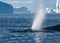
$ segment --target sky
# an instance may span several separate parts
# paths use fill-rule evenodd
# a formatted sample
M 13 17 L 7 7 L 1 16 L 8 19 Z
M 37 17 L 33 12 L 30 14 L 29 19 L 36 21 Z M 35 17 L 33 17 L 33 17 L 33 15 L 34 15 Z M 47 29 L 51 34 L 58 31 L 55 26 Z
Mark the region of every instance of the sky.
M 5 2 L 10 4 L 15 8 L 19 8 L 23 6 L 24 8 L 26 6 L 29 10 L 34 11 L 36 10 L 34 9 L 37 9 L 39 4 L 42 3 L 43 3 L 44 6 L 50 8 L 55 8 L 55 6 L 56 0 L 41 0 L 43 1 L 37 0 L 0 0 L 0 1 Z

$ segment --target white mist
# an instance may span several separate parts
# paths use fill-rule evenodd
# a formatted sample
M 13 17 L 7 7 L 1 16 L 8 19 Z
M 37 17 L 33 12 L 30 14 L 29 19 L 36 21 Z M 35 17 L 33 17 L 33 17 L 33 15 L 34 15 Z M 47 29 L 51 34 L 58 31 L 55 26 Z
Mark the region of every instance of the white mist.
M 45 9 L 43 5 L 43 4 L 40 3 L 38 10 L 35 17 L 34 21 L 32 25 L 32 30 L 41 30 L 41 26 L 43 21 L 45 17 Z

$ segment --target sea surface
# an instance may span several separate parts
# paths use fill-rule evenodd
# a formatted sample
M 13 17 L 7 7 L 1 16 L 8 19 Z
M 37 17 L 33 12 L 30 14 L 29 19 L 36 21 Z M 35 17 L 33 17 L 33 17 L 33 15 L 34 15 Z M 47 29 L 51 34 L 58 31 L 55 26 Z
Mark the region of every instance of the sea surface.
M 20 13 L 22 14 L 0 14 L 0 43 L 60 43 L 60 32 L 11 32 L 10 28 L 11 29 L 13 29 L 14 31 L 14 29 L 18 30 L 31 29 L 32 24 L 35 17 L 35 15 L 31 13 L 24 13 L 26 14 L 22 13 L 24 14 Z M 42 24 L 42 28 L 54 26 L 60 24 L 60 14 L 46 14 L 46 15 Z

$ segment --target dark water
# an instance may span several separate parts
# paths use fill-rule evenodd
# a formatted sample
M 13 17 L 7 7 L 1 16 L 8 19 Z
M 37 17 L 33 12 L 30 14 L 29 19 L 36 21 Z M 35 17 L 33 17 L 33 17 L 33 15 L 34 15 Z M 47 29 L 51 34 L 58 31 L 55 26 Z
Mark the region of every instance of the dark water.
M 11 30 L 9 31 L 8 29 L 13 29 L 22 30 L 27 29 L 31 29 L 31 28 L 33 21 L 34 15 L 28 15 L 22 14 L 24 15 L 19 14 L 21 15 L 11 16 L 12 15 L 7 16 L 9 15 L 6 16 L 0 15 L 0 43 L 59 43 L 60 41 L 60 32 L 52 32 L 54 33 L 47 32 L 43 33 L 45 32 L 33 32 L 35 33 L 31 32 L 11 32 Z M 42 29 L 43 28 L 56 25 L 60 24 L 60 15 L 56 15 L 55 14 L 51 15 L 46 15 L 46 17 L 42 25 Z

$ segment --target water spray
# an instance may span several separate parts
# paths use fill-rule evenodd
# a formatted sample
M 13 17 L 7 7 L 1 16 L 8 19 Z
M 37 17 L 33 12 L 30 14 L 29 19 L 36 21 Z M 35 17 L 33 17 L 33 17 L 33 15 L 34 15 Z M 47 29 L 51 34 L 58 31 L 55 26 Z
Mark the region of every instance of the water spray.
M 45 10 L 43 4 L 39 3 L 41 4 L 37 7 L 39 7 L 37 13 L 36 11 L 36 15 L 34 21 L 32 25 L 32 30 L 41 30 L 41 26 L 43 21 L 45 17 Z

